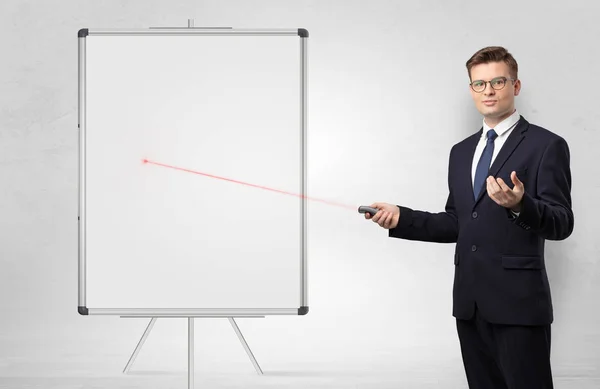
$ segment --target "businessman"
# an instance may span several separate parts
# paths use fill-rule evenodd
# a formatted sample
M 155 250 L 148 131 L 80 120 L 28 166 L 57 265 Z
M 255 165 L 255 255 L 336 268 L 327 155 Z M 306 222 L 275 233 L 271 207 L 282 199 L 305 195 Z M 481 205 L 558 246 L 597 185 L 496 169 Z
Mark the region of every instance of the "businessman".
M 517 62 L 505 48 L 493 46 L 480 49 L 466 62 L 470 92 L 476 107 L 483 117 L 483 124 L 479 131 L 453 146 L 450 151 L 448 177 L 448 196 L 444 211 L 436 213 L 411 209 L 406 206 L 377 202 L 370 205 L 378 210 L 375 215 L 365 214 L 366 218 L 389 230 L 389 237 L 425 242 L 456 243 L 454 262 L 453 309 L 466 377 L 470 389 L 553 389 L 550 355 L 551 325 L 553 318 L 551 293 L 545 266 L 544 240 L 564 240 L 573 232 L 574 222 L 571 200 L 570 152 L 566 140 L 548 130 L 528 122 L 515 108 L 515 98 L 521 90 Z

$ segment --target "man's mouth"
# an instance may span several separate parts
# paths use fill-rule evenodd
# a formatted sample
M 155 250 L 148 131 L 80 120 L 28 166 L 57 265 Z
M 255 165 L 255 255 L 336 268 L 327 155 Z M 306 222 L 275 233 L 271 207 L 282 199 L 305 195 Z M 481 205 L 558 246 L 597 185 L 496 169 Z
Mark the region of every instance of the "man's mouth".
M 488 106 L 494 105 L 496 102 L 496 100 L 484 100 L 483 103 L 484 104 Z

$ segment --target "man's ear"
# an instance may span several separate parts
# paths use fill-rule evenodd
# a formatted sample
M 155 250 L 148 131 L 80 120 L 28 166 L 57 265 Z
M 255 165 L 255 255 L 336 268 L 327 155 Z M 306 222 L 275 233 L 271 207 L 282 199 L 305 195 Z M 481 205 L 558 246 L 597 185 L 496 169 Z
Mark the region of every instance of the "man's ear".
M 519 95 L 521 88 L 521 82 L 518 78 L 515 82 L 514 87 L 514 95 L 517 96 Z

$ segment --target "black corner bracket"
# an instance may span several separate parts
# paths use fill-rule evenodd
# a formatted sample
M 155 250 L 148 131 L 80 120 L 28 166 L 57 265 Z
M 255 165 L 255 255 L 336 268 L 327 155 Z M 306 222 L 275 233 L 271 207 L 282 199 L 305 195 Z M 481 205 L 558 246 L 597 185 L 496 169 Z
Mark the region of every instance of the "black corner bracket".
M 298 309 L 298 315 L 306 315 L 309 311 L 309 307 L 307 306 L 303 306 Z
M 78 37 L 86 37 L 89 33 L 89 29 L 85 28 L 83 28 L 78 31 Z
M 79 306 L 78 309 L 78 313 L 81 315 L 88 315 L 88 308 L 84 306 Z
M 298 34 L 300 37 L 307 38 L 309 35 L 309 33 L 307 29 L 300 28 L 299 30 L 298 28 Z

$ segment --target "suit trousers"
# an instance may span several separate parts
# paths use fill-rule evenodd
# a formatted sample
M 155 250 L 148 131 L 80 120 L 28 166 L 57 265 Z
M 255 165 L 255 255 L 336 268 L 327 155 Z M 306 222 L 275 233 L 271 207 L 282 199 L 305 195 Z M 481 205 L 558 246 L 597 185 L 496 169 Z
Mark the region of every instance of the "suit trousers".
M 489 323 L 480 315 L 480 311 L 476 307 L 474 316 L 469 320 L 457 319 L 457 329 L 467 381 L 470 389 L 553 389 L 553 384 L 550 359 L 550 352 L 551 336 L 550 325 L 540 326 L 526 326 L 504 325 Z

